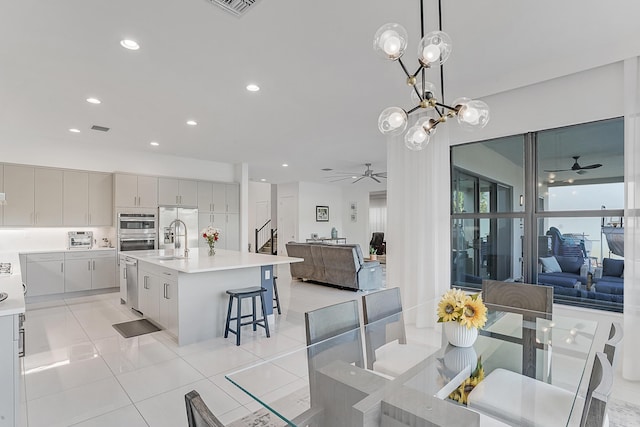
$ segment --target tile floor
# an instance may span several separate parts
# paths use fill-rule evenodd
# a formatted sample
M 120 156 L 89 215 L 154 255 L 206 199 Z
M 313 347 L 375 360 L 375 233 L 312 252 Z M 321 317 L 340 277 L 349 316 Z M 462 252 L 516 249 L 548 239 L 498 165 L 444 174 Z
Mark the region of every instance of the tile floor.
M 23 360 L 22 418 L 24 426 L 34 427 L 75 426 L 179 427 L 187 425 L 184 404 L 184 394 L 196 388 L 205 401 L 224 423 L 229 423 L 259 409 L 259 405 L 225 379 L 224 374 L 266 358 L 304 346 L 304 312 L 344 300 L 359 298 L 361 294 L 308 283 L 292 282 L 287 272 L 280 272 L 278 283 L 283 312 L 272 325 L 272 338 L 266 339 L 260 329 L 255 333 L 249 328 L 243 328 L 241 347 L 234 346 L 234 339 L 217 338 L 201 343 L 180 347 L 163 331 L 127 339 L 122 338 L 111 325 L 138 317 L 120 303 L 116 293 L 27 305 L 26 344 L 27 355 Z M 617 377 L 615 398 L 634 403 L 640 402 L 640 383 L 630 383 Z

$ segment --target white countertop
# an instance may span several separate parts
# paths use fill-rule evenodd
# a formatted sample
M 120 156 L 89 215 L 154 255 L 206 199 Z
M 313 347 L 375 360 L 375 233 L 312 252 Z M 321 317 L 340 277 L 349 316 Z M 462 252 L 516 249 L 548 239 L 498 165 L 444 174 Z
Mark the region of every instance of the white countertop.
M 120 254 L 146 262 L 174 270 L 184 273 L 199 273 L 264 266 L 268 265 L 285 264 L 296 262 L 302 262 L 303 258 L 299 258 L 233 251 L 229 250 L 217 249 L 215 255 L 209 257 L 207 248 L 197 248 L 189 250 L 189 259 L 182 259 L 164 260 L 153 257 L 165 256 L 165 250 L 128 251 Z M 179 256 L 182 255 L 182 251 L 176 251 L 175 255 Z
M 0 316 L 13 315 L 25 312 L 25 303 L 22 284 L 21 275 L 19 274 L 13 274 L 9 275 L 0 275 L 0 292 L 6 292 L 9 297 L 0 303 Z
M 62 249 L 42 250 L 24 251 L 20 251 L 19 254 L 27 254 L 25 255 L 31 254 L 52 253 L 83 252 L 106 251 L 114 251 L 115 253 L 116 247 L 95 247 L 90 249 Z

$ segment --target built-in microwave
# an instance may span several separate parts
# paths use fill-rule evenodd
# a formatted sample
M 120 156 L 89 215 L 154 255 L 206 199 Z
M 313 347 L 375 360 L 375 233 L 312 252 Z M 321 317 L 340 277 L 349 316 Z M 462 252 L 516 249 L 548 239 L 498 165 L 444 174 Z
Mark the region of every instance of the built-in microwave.
M 140 232 L 151 231 L 155 234 L 156 226 L 156 215 L 152 213 L 118 213 L 118 233 L 120 234 L 124 232 Z

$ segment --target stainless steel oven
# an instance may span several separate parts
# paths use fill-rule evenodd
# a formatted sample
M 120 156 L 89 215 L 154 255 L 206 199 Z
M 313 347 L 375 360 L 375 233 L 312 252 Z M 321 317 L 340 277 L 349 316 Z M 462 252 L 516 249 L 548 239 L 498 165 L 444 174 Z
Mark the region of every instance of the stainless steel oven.
M 153 212 L 142 213 L 138 212 L 120 212 L 117 219 L 118 229 L 118 251 L 152 250 L 157 248 L 157 214 Z

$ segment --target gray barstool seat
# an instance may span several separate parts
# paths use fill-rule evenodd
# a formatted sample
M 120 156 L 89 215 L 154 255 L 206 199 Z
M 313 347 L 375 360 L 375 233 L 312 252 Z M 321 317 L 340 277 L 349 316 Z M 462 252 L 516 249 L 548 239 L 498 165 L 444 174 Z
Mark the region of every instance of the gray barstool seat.
M 224 337 L 227 338 L 229 332 L 236 334 L 236 345 L 240 346 L 241 331 L 241 327 L 247 325 L 252 325 L 253 331 L 257 330 L 256 326 L 260 326 L 265 329 L 267 337 L 270 337 L 269 327 L 267 318 L 265 301 L 263 296 L 268 289 L 258 286 L 228 290 L 225 292 L 229 295 L 229 300 L 226 323 Z M 252 298 L 252 314 L 242 315 L 242 300 L 246 298 Z M 258 319 L 256 313 L 256 297 L 260 298 L 262 314 L 262 318 Z M 234 297 L 237 301 L 236 317 L 231 317 L 233 303 Z M 230 322 L 236 320 L 236 330 L 230 328 Z M 241 319 L 251 317 L 251 320 L 243 323 Z

